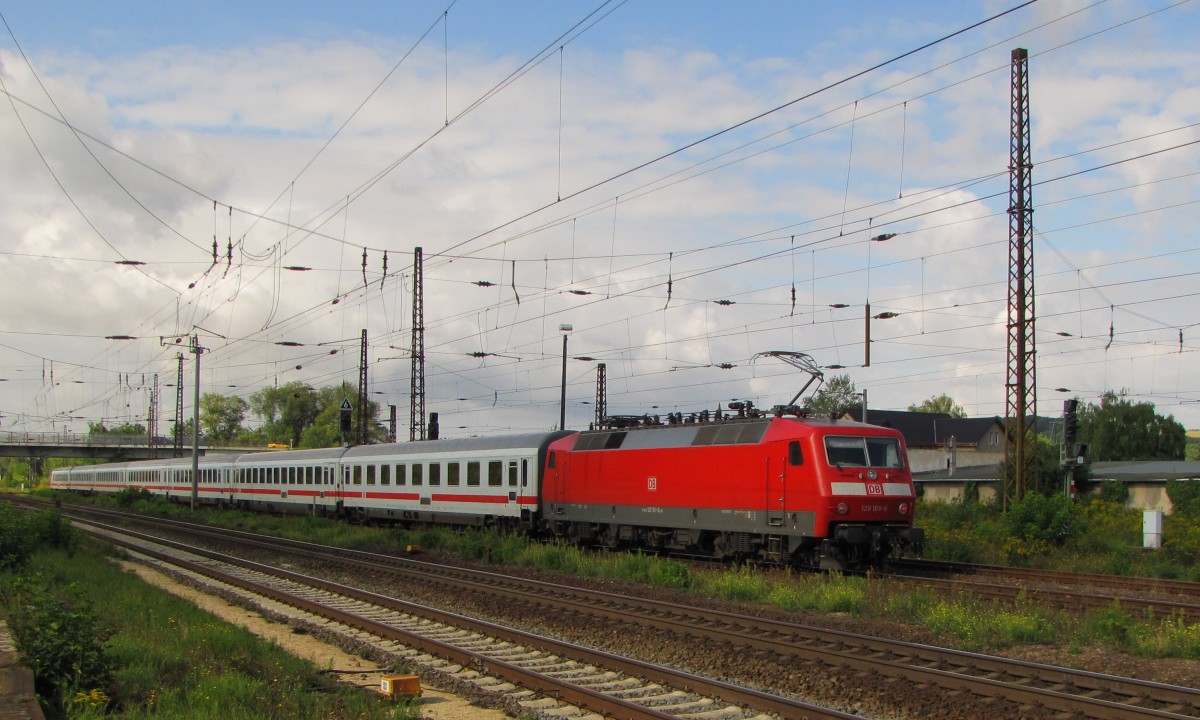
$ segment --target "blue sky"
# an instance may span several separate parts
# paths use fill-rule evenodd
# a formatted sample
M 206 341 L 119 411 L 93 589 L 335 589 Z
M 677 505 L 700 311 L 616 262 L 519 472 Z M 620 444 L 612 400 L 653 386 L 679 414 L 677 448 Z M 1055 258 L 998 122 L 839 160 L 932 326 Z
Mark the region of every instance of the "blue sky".
M 38 431 L 144 419 L 151 376 L 174 377 L 174 353 L 158 337 L 198 332 L 206 345 L 204 390 L 245 396 L 275 382 L 357 382 L 357 339 L 368 328 L 372 386 L 381 401 L 407 407 L 412 248 L 424 247 L 428 402 L 452 435 L 546 428 L 556 424 L 561 322 L 574 325 L 569 366 L 570 426 L 591 420 L 596 360 L 606 362 L 611 413 L 712 409 L 737 397 L 766 407 L 789 399 L 805 380 L 784 364 L 754 356 L 769 349 L 808 352 L 831 374 L 846 372 L 877 408 L 900 409 L 946 392 L 975 416 L 1004 414 L 1009 54 L 1016 46 L 1030 49 L 1040 414 L 1057 415 L 1066 396 L 1091 401 L 1114 389 L 1200 428 L 1196 303 L 1200 54 L 1190 47 L 1198 25 L 1194 3 L 1043 0 L 861 76 L 864 71 L 1021 3 L 883 3 L 556 2 L 460 3 L 1 3 L 0 10 L 37 77 L 6 32 L 0 39 L 2 236 L 0 303 L 16 309 L 0 325 L 0 427 Z M 871 367 L 863 367 L 866 304 L 898 316 L 872 324 Z M 560 52 L 536 55 L 597 10 Z

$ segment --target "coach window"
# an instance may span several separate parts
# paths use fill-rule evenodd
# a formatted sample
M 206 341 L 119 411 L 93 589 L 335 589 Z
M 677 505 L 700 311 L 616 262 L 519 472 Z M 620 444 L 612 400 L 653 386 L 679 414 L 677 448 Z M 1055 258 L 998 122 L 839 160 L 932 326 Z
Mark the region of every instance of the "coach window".
M 518 464 L 516 460 L 510 460 L 508 463 L 508 485 L 511 487 L 516 487 L 518 480 Z
M 305 467 L 305 484 L 310 485 L 314 484 L 315 468 L 311 466 Z
M 396 485 L 406 485 L 407 480 L 406 475 L 407 465 L 396 465 Z
M 429 463 L 429 474 L 428 478 L 430 486 L 440 486 L 441 482 L 441 467 L 440 463 Z
M 792 466 L 799 466 L 803 465 L 803 457 L 799 441 L 790 441 L 788 447 L 788 464 Z
M 488 467 L 488 486 L 496 486 L 500 485 L 502 481 L 503 465 L 503 461 L 490 461 Z
M 353 477 L 352 484 L 357 485 L 362 485 L 363 467 L 358 465 L 353 466 Z
M 524 487 L 528 485 L 528 459 L 522 459 L 521 464 L 521 486 Z
M 459 486 L 460 482 L 460 463 L 456 462 L 447 463 L 447 486 Z
M 380 467 L 380 485 L 387 486 L 391 484 L 391 465 L 385 464 Z
M 424 466 L 420 464 L 414 464 L 412 467 L 412 486 L 421 486 L 423 483 L 423 470 Z
M 376 484 L 376 467 L 374 464 L 366 466 L 366 484 L 372 486 Z
M 481 470 L 481 464 L 477 461 L 472 461 L 467 463 L 467 485 L 473 487 L 479 487 L 481 478 L 480 472 Z

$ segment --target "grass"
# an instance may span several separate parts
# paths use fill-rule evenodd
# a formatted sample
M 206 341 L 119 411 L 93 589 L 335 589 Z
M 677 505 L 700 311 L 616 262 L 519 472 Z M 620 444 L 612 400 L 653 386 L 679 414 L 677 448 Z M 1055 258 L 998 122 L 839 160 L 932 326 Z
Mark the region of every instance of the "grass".
M 275 645 L 217 619 L 188 602 L 115 570 L 97 545 L 86 543 L 72 556 L 60 551 L 44 551 L 34 555 L 24 577 L 40 578 L 51 592 L 71 584 L 82 589 L 103 624 L 115 631 L 103 648 L 115 668 L 104 687 L 76 687 L 51 717 L 85 718 L 101 717 L 108 713 L 131 719 L 166 718 L 190 720 L 352 718 L 370 720 L 417 718 L 416 707 L 392 702 L 330 680 L 310 664 L 291 655 Z M 22 609 L 10 606 L 4 609 L 10 617 Z M 0 578 L 0 585 L 11 586 L 13 578 Z

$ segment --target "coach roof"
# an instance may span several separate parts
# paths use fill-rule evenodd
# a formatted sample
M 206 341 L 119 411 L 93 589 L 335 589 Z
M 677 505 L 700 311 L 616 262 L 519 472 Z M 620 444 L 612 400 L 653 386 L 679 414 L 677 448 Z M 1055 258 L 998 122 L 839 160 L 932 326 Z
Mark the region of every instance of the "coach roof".
M 446 454 L 481 451 L 516 450 L 540 449 L 553 440 L 572 434 L 572 430 L 566 432 L 532 433 L 451 439 L 430 440 L 417 442 L 359 446 L 348 449 L 343 458 L 348 460 L 352 459 L 385 456 L 431 454 Z

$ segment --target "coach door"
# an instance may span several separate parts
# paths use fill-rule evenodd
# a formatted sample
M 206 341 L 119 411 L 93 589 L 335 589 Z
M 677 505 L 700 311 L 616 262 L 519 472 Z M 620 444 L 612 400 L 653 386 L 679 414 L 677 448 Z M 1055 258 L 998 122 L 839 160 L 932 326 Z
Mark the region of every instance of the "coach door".
M 565 459 L 565 454 L 553 451 L 549 451 L 547 460 L 549 480 L 554 491 L 552 495 L 556 501 L 551 509 L 556 514 L 565 513 L 564 500 L 566 496 L 565 477 L 565 470 L 562 466 Z

